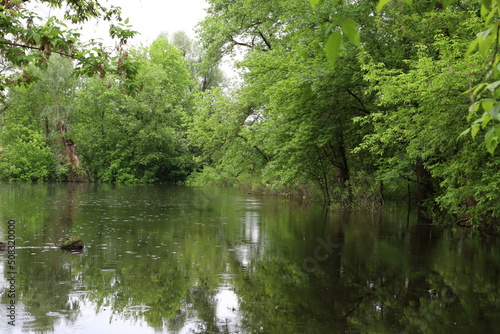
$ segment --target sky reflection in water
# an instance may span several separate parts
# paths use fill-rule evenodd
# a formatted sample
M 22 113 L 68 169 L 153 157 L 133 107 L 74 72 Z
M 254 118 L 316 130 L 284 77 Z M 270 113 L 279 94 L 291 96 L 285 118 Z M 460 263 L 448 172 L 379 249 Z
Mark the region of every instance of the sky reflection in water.
M 499 246 L 495 240 L 482 236 L 465 236 L 460 232 L 427 226 L 416 226 L 415 220 L 407 221 L 406 212 L 381 215 L 327 213 L 320 208 L 271 198 L 260 198 L 228 189 L 155 186 L 65 185 L 10 185 L 0 185 L 0 240 L 5 240 L 7 219 L 15 218 L 18 246 L 49 245 L 68 235 L 79 234 L 88 245 L 81 254 L 75 255 L 55 249 L 19 248 L 16 255 L 16 327 L 9 326 L 0 311 L 0 333 L 317 333 L 374 332 L 395 333 L 491 331 L 500 325 L 499 273 L 496 265 L 500 260 Z M 1 302 L 3 311 L 9 304 L 8 290 L 7 253 L 0 254 L 0 282 L 3 292 Z

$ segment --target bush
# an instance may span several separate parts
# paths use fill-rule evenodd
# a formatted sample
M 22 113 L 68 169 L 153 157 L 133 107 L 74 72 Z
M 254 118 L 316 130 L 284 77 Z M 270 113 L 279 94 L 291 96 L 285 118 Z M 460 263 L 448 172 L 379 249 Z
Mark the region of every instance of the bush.
M 11 181 L 48 181 L 56 174 L 55 171 L 56 162 L 50 148 L 44 142 L 41 134 L 19 124 L 12 124 L 12 126 L 4 128 L 0 140 L 1 146 L 4 147 L 0 156 L 0 179 Z

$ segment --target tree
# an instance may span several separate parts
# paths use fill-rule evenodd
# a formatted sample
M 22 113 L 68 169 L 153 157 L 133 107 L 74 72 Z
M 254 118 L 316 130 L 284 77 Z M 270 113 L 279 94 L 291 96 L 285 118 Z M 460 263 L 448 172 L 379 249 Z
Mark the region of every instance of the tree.
M 365 137 L 364 142 L 361 146 L 382 157 L 379 161 L 379 175 L 386 180 L 402 177 L 416 184 L 418 205 L 432 219 L 438 210 L 455 214 L 458 222 L 470 221 L 475 226 L 495 233 L 496 227 L 492 222 L 498 222 L 498 197 L 493 189 L 497 184 L 496 180 L 499 161 L 497 157 L 490 156 L 480 147 L 482 143 L 472 142 L 469 137 L 459 136 L 467 122 L 466 116 L 470 100 L 467 91 L 482 80 L 482 62 L 479 54 L 465 54 L 470 42 L 470 36 L 482 29 L 480 16 L 470 16 L 475 6 L 458 8 L 450 7 L 431 12 L 408 8 L 398 16 L 398 22 L 387 20 L 378 26 L 388 30 L 396 40 L 406 39 L 413 45 L 414 55 L 405 59 L 405 66 L 395 66 L 392 62 L 385 64 L 380 56 L 376 62 L 370 56 L 362 55 L 366 79 L 371 83 L 372 90 L 378 93 L 378 110 L 364 118 L 363 126 L 373 126 L 373 133 Z
M 43 135 L 28 125 L 20 123 L 14 123 L 7 127 L 4 126 L 0 135 L 0 140 L 4 146 L 6 143 L 9 147 L 2 147 L 0 154 L 0 179 L 11 181 L 50 181 L 54 179 L 56 162 L 50 149 L 46 144 Z
M 327 203 L 360 201 L 368 193 L 373 194 L 367 202 L 377 203 L 385 188 L 402 192 L 408 183 L 408 198 L 416 197 L 419 209 L 433 217 L 441 210 L 454 213 L 460 219 L 479 221 L 496 220 L 499 212 L 495 192 L 490 192 L 496 185 L 498 158 L 487 157 L 477 144 L 460 135 L 467 126 L 466 115 L 471 96 L 473 100 L 489 92 L 496 94 L 496 68 L 484 79 L 484 63 L 481 58 L 495 57 L 496 40 L 491 32 L 482 32 L 485 15 L 498 13 L 497 5 L 484 1 L 481 16 L 478 4 L 458 1 L 420 3 L 379 1 L 354 2 L 326 1 L 311 1 L 312 7 L 302 1 L 234 1 L 212 0 L 207 19 L 202 24 L 202 41 L 213 56 L 242 53 L 239 65 L 244 71 L 244 82 L 231 109 L 238 121 L 223 129 L 234 129 L 228 134 L 218 130 L 221 124 L 207 122 L 209 129 L 223 138 L 212 142 L 214 151 L 225 158 L 209 162 L 216 169 L 228 170 L 221 161 L 228 161 L 254 145 L 266 157 L 252 175 L 271 188 L 319 189 Z M 495 98 L 476 101 L 470 109 L 469 119 L 477 112 L 485 112 L 469 131 L 475 136 L 483 128 L 490 127 L 484 140 L 492 153 L 496 142 L 494 122 L 499 110 Z M 212 110 L 209 117 L 231 119 L 230 112 L 222 107 L 219 112 Z M 253 113 L 260 121 L 247 124 L 244 119 Z M 217 149 L 239 142 L 231 152 Z M 225 174 L 230 178 L 236 179 L 243 169 L 240 165 L 237 174 Z M 470 48 L 471 37 L 478 33 L 480 37 Z M 247 160 L 247 173 L 254 163 Z M 351 44 L 342 43 L 345 36 Z M 244 146 L 239 138 L 246 138 Z M 476 46 L 481 52 L 473 52 Z
M 199 181 L 206 183 L 221 185 L 236 185 L 238 178 L 247 177 L 251 172 L 262 167 L 259 147 L 254 146 L 246 135 L 245 128 L 245 121 L 252 112 L 250 105 L 239 99 L 225 95 L 220 88 L 217 87 L 198 94 L 193 110 L 185 114 L 184 120 L 187 124 L 187 138 L 189 142 L 191 151 L 195 156 L 198 163 L 199 171 L 203 171 L 203 175 L 195 174 L 194 176 L 200 177 Z
M 67 169 L 67 181 L 74 182 L 81 182 L 86 180 L 87 176 L 86 172 L 80 162 L 80 158 L 77 152 L 77 146 L 68 135 L 72 125 L 71 120 L 74 113 L 75 93 L 79 84 L 73 75 L 74 73 L 73 65 L 70 59 L 60 57 L 54 54 L 49 60 L 49 66 L 43 71 L 34 68 L 33 74 L 41 79 L 32 85 L 30 93 L 41 97 L 38 101 L 39 116 L 44 124 L 47 138 L 51 140 L 53 149 L 58 157 L 61 165 Z
M 191 101 L 189 88 L 192 84 L 186 62 L 179 49 L 175 48 L 167 39 L 160 37 L 148 47 L 132 50 L 131 53 L 135 61 L 143 63 L 135 79 L 143 87 L 135 94 L 130 96 L 124 95 L 121 89 L 115 83 L 115 78 L 102 79 L 96 78 L 87 82 L 84 89 L 78 93 L 74 128 L 70 137 L 78 144 L 84 165 L 88 168 L 93 180 L 109 182 L 183 182 L 193 166 L 184 137 L 184 130 L 181 123 L 181 116 L 185 109 L 190 108 Z
M 460 135 L 471 134 L 473 139 L 481 129 L 488 130 L 485 134 L 484 144 L 488 152 L 493 154 L 500 141 L 500 127 L 497 123 L 500 119 L 499 112 L 500 108 L 497 99 L 498 94 L 497 90 L 500 81 L 495 81 L 498 77 L 498 70 L 497 66 L 500 59 L 497 55 L 498 47 L 500 40 L 498 21 L 494 19 L 500 12 L 500 4 L 490 0 L 482 0 L 478 1 L 481 7 L 480 13 L 484 21 L 484 30 L 478 33 L 476 38 L 472 42 L 466 54 L 470 54 L 476 50 L 486 59 L 486 65 L 481 72 L 484 74 L 484 80 L 475 87 L 470 89 L 472 99 L 470 108 L 469 121 L 476 117 L 471 126 Z M 347 17 L 343 23 L 337 25 L 329 36 L 325 44 L 325 54 L 333 66 L 342 48 L 343 40 L 343 34 L 347 36 L 353 44 L 360 46 L 360 37 L 357 23 L 351 17 Z M 426 8 L 426 10 L 441 10 L 453 5 L 461 6 L 463 1 L 457 0 L 449 0 L 445 1 L 433 0 L 428 2 L 413 4 L 413 0 L 403 0 L 400 2 L 418 8 Z M 339 4 L 338 0 L 331 1 L 310 0 L 310 5 L 315 10 L 320 2 L 335 6 Z M 392 0 L 377 0 L 376 13 L 382 12 Z M 246 0 L 247 6 L 254 0 Z M 469 6 L 469 1 L 462 5 Z M 482 111 L 480 118 L 477 114 Z
M 174 183 L 184 181 L 192 167 L 192 160 L 185 141 L 181 117 L 185 110 L 191 107 L 190 89 L 192 82 L 185 58 L 181 57 L 181 51 L 170 44 L 166 39 L 161 38 L 154 41 L 149 47 L 131 50 L 131 60 L 142 65 L 134 81 L 142 87 L 133 95 L 126 94 L 120 84 L 122 77 L 115 75 L 87 79 L 74 77 L 73 61 L 53 54 L 49 60 L 47 68 L 41 69 L 31 66 L 27 70 L 37 81 L 10 90 L 7 102 L 8 107 L 0 124 L 2 131 L 0 138 L 3 153 L 0 157 L 0 177 L 4 179 L 41 181 L 52 180 L 79 181 L 87 180 L 111 182 L 165 182 Z M 26 152 L 30 146 L 33 152 Z
M 170 41 L 173 45 L 182 51 L 182 55 L 186 60 L 191 73 L 192 78 L 196 81 L 198 89 L 203 92 L 213 87 L 221 86 L 225 80 L 224 74 L 219 67 L 219 61 L 208 57 L 205 49 L 203 49 L 199 41 L 191 40 L 187 34 L 183 31 L 177 31 L 171 35 Z M 168 39 L 168 35 L 166 33 L 164 37 Z
M 6 116 L 2 123 L 4 131 L 9 132 L 16 128 L 22 132 L 33 133 L 27 137 L 36 136 L 32 139 L 39 146 L 33 148 L 33 152 L 24 152 L 24 159 L 30 162 L 32 155 L 41 154 L 40 150 L 52 156 L 50 160 L 52 165 L 39 180 L 57 179 L 61 178 L 70 181 L 85 181 L 85 172 L 80 163 L 76 150 L 76 146 L 67 136 L 68 129 L 71 128 L 71 118 L 73 111 L 74 95 L 77 84 L 77 80 L 73 77 L 73 66 L 71 60 L 54 55 L 49 59 L 47 67 L 44 71 L 32 66 L 26 70 L 31 76 L 39 78 L 36 82 L 16 88 L 12 88 L 8 96 Z M 2 144 L 6 146 L 7 157 L 14 155 L 19 144 L 14 137 L 7 135 L 2 138 Z M 26 168 L 20 177 L 35 180 L 35 178 L 27 176 L 37 172 L 38 168 L 31 162 L 24 165 L 33 165 L 31 172 Z M 9 176 L 4 174 L 4 178 L 12 178 Z
M 471 133 L 473 140 L 480 130 L 487 130 L 484 136 L 484 144 L 487 150 L 490 154 L 494 153 L 500 141 L 500 127 L 498 124 L 500 117 L 499 113 L 500 107 L 498 99 L 499 94 L 498 87 L 500 86 L 498 66 L 500 59 L 497 54 L 500 41 L 498 13 L 500 13 L 500 6 L 496 1 L 486 0 L 477 1 L 480 6 L 480 15 L 483 21 L 484 26 L 484 30 L 478 31 L 464 55 L 466 56 L 476 52 L 484 58 L 483 68 L 478 72 L 469 72 L 469 74 L 476 74 L 481 73 L 484 79 L 469 89 L 471 100 L 471 104 L 468 119 L 469 122 L 473 120 L 472 125 L 461 134 L 463 135 Z M 443 9 L 449 6 L 470 5 L 467 1 L 464 5 L 460 0 L 442 1 L 435 0 L 430 2 L 429 8 L 434 9 Z M 377 10 L 381 11 L 390 0 L 379 0 Z M 411 6 L 413 0 L 402 0 Z
M 0 54 L 3 62 L 8 62 L 16 68 L 24 68 L 29 64 L 34 64 L 41 67 L 47 67 L 49 56 L 56 54 L 76 60 L 76 71 L 81 74 L 98 74 L 102 76 L 109 72 L 115 73 L 129 78 L 133 77 L 137 69 L 135 64 L 131 62 L 123 47 L 129 38 L 133 37 L 137 32 L 132 31 L 126 21 L 122 23 L 120 8 L 114 7 L 105 8 L 99 1 L 55 0 L 39 0 L 40 4 L 65 11 L 62 19 L 52 16 L 45 21 L 28 5 L 33 1 L 25 0 L 1 0 L 0 5 L 0 24 L 3 28 L 0 32 Z M 101 19 L 112 23 L 109 30 L 110 36 L 118 40 L 117 53 L 113 55 L 101 45 L 92 41 L 83 45 L 79 42 L 80 34 L 75 30 L 68 28 L 65 21 L 79 26 L 93 19 Z M 5 94 L 6 89 L 13 84 L 29 81 L 33 79 L 25 70 L 20 77 L 16 72 L 8 71 L 3 71 L 0 77 L 0 90 Z M 129 83 L 128 88 L 132 87 L 134 83 Z
M 367 17 L 371 4 L 360 6 L 317 7 L 317 11 L 300 1 L 278 1 L 254 2 L 249 6 L 242 9 L 227 1 L 212 1 L 211 13 L 203 23 L 202 39 L 211 54 L 237 53 L 236 48 L 241 49 L 244 59 L 238 63 L 244 70 L 245 82 L 239 93 L 234 95 L 238 98 L 237 106 L 246 106 L 246 112 L 242 107 L 233 108 L 235 114 L 242 115 L 237 136 L 226 137 L 226 142 L 246 138 L 245 145 L 239 144 L 242 152 L 249 146 L 258 148 L 265 160 L 247 161 L 246 167 L 261 166 L 251 173 L 269 187 L 279 191 L 318 192 L 327 204 L 339 200 L 348 206 L 353 199 L 352 190 L 352 177 L 355 164 L 362 163 L 349 152 L 357 146 L 365 130 L 356 128 L 351 118 L 369 113 L 371 96 L 363 96 L 365 83 L 361 75 L 354 48 L 347 45 L 339 56 L 339 65 L 334 68 L 330 66 L 322 45 L 324 34 L 338 22 L 345 22 L 348 15 Z M 245 117 L 257 117 L 258 122 L 245 122 Z M 363 163 L 370 170 L 370 163 L 365 159 Z

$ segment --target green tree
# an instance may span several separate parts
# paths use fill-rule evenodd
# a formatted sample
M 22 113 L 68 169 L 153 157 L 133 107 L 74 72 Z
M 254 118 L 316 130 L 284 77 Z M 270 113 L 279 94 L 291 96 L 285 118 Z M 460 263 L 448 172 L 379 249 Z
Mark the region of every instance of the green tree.
M 34 146 L 33 153 L 24 152 L 24 159 L 36 161 L 37 157 L 33 155 L 40 149 L 44 152 L 53 152 L 51 160 L 55 164 L 50 169 L 50 173 L 38 163 L 32 162 L 22 169 L 25 175 L 37 173 L 35 165 L 44 169 L 44 176 L 38 180 L 59 179 L 74 181 L 80 181 L 85 179 L 85 174 L 80 164 L 75 144 L 67 138 L 67 132 L 71 125 L 70 119 L 73 111 L 74 94 L 77 82 L 72 76 L 73 68 L 72 61 L 55 55 L 49 59 L 48 67 L 44 70 L 32 67 L 28 70 L 31 75 L 38 77 L 37 82 L 21 87 L 12 89 L 9 95 L 7 111 L 2 123 L 5 134 L 1 140 L 2 144 L 6 147 L 7 156 L 11 156 L 17 149 L 19 136 L 8 135 L 11 130 L 17 128 L 27 135 L 26 131 L 36 135 L 33 139 Z M 30 176 L 26 176 L 26 179 L 36 180 Z M 47 161 L 45 158 L 39 161 Z M 28 166 L 32 166 L 32 172 Z
M 184 132 L 181 122 L 181 115 L 183 110 L 190 107 L 190 92 L 189 88 L 192 83 L 185 59 L 181 56 L 181 52 L 164 38 L 158 38 L 149 47 L 133 51 L 134 59 L 143 62 L 136 79 L 143 88 L 134 96 L 125 96 L 119 86 L 115 84 L 112 78 L 102 80 L 97 78 L 88 82 L 85 89 L 78 94 L 77 118 L 72 137 L 79 147 L 84 165 L 88 167 L 93 179 L 110 182 L 179 182 L 184 180 L 190 170 L 192 162 L 184 138 Z
M 262 167 L 262 160 L 266 158 L 260 149 L 249 140 L 247 128 L 245 121 L 252 113 L 251 105 L 243 104 L 241 100 L 224 94 L 221 88 L 214 88 L 198 95 L 193 110 L 185 114 L 184 121 L 188 124 L 187 135 L 191 151 L 195 155 L 199 169 L 203 174 L 194 174 L 191 179 L 196 178 L 198 182 L 222 185 L 238 185 L 238 178 L 245 178 Z
M 488 152 L 493 154 L 500 141 L 500 128 L 498 124 L 500 120 L 499 111 L 500 109 L 498 101 L 498 88 L 500 84 L 498 80 L 499 72 L 497 66 L 500 60 L 498 56 L 498 46 L 500 42 L 498 14 L 500 13 L 500 5 L 498 2 L 489 0 L 481 0 L 477 2 L 479 11 L 469 13 L 474 18 L 479 12 L 483 26 L 482 30 L 476 32 L 476 38 L 472 40 L 464 56 L 477 52 L 484 60 L 482 68 L 477 72 L 468 74 L 483 74 L 483 80 L 469 89 L 471 98 L 471 105 L 469 111 L 468 122 L 473 121 L 471 126 L 461 134 L 463 135 L 470 133 L 474 139 L 480 130 L 487 130 L 484 136 L 484 144 Z M 428 8 L 439 10 L 446 8 L 457 8 L 461 9 L 470 5 L 470 3 L 457 0 L 455 1 L 439 1 L 433 0 Z M 377 10 L 381 11 L 390 0 L 379 0 Z M 403 2 L 412 5 L 413 0 L 403 0 Z
M 473 8 L 449 8 L 432 12 L 408 11 L 398 16 L 399 22 L 388 23 L 386 28 L 392 32 L 396 39 L 409 39 L 413 41 L 415 56 L 407 58 L 403 68 L 376 61 L 364 54 L 366 78 L 374 91 L 378 92 L 378 110 L 363 119 L 371 121 L 360 123 L 365 126 L 373 126 L 374 132 L 365 138 L 361 146 L 382 157 L 379 161 L 379 175 L 387 181 L 401 177 L 414 182 L 417 186 L 417 199 L 421 210 L 428 210 L 428 216 L 433 217 L 437 209 L 456 214 L 459 220 L 471 220 L 479 227 L 495 232 L 494 224 L 479 224 L 486 221 L 495 221 L 498 216 L 495 191 L 498 161 L 494 156 L 488 157 L 486 152 L 479 147 L 483 144 L 458 136 L 467 125 L 466 115 L 470 101 L 467 91 L 481 80 L 482 65 L 478 54 L 464 55 L 470 43 L 470 36 L 481 29 L 480 17 L 470 15 Z M 403 28 L 394 29 L 396 24 Z M 412 26 L 411 30 L 404 28 Z
M 356 50 L 347 44 L 339 56 L 339 64 L 332 68 L 324 53 L 323 40 L 325 34 L 339 23 L 345 23 L 347 15 L 369 17 L 372 2 L 360 8 L 355 6 L 319 7 L 314 12 L 308 5 L 298 1 L 278 1 L 254 2 L 249 6 L 242 9 L 227 1 L 212 1 L 208 17 L 203 23 L 202 40 L 211 53 L 221 55 L 236 53 L 236 49 L 243 50 L 244 59 L 238 63 L 244 70 L 245 83 L 237 95 L 239 101 L 234 112 L 243 115 L 236 138 L 241 144 L 241 137 L 249 142 L 239 146 L 243 152 L 247 146 L 258 147 L 264 159 L 255 171 L 256 160 L 247 160 L 246 167 L 254 169 L 252 174 L 270 188 L 281 191 L 320 192 L 319 196 L 327 203 L 340 202 L 349 206 L 353 199 L 352 178 L 356 165 L 362 164 L 367 171 L 372 168 L 367 160 L 360 161 L 350 153 L 360 140 L 366 130 L 357 128 L 351 118 L 369 113 L 372 96 L 363 95 L 366 84 L 363 80 L 355 54 Z M 252 117 L 257 117 L 259 121 L 248 124 Z M 245 117 L 251 117 L 245 124 Z
M 48 60 L 51 54 L 58 54 L 76 60 L 76 68 L 79 73 L 104 75 L 111 71 L 124 76 L 131 77 L 135 74 L 136 65 L 130 62 L 128 56 L 123 48 L 129 38 L 133 37 L 136 33 L 130 29 L 126 21 L 122 23 L 120 8 L 112 7 L 106 8 L 98 1 L 52 0 L 39 0 L 40 3 L 51 8 L 64 8 L 63 19 L 52 16 L 45 20 L 41 18 L 30 5 L 30 0 L 1 0 L 0 5 L 0 24 L 2 28 L 0 35 L 0 49 L 1 59 L 11 64 L 16 68 L 24 68 L 31 63 L 43 67 L 48 64 Z M 109 32 L 110 36 L 118 40 L 117 52 L 113 55 L 100 44 L 92 42 L 83 45 L 79 43 L 80 33 L 73 29 L 68 28 L 65 21 L 79 26 L 93 19 L 101 19 L 111 23 Z M 1 73 L 0 80 L 0 89 L 4 94 L 7 88 L 12 84 L 31 80 L 30 74 L 25 71 L 21 77 L 15 72 L 10 71 Z
M 203 49 L 199 41 L 190 39 L 188 35 L 183 31 L 178 31 L 173 33 L 170 40 L 173 45 L 182 51 L 182 55 L 186 59 L 193 79 L 196 81 L 198 89 L 203 92 L 211 88 L 223 85 L 225 81 L 224 74 L 220 68 L 218 60 L 207 57 L 207 53 L 205 49 Z M 166 37 L 168 40 L 168 34 Z
M 0 144 L 5 145 L 0 152 L 0 179 L 11 181 L 48 181 L 54 178 L 56 162 L 49 146 L 47 146 L 43 134 L 29 126 L 21 123 L 13 123 L 8 126 L 3 126 L 0 136 Z
M 49 60 L 49 66 L 43 71 L 39 70 L 34 70 L 35 75 L 41 78 L 31 86 L 29 93 L 39 97 L 37 100 L 39 113 L 39 116 L 44 124 L 46 137 L 51 141 L 52 147 L 62 166 L 67 169 L 67 180 L 71 182 L 77 182 L 84 181 L 87 176 L 78 156 L 76 144 L 68 137 L 68 131 L 70 131 L 72 124 L 71 120 L 74 113 L 75 93 L 78 87 L 79 82 L 75 80 L 72 60 L 54 55 Z

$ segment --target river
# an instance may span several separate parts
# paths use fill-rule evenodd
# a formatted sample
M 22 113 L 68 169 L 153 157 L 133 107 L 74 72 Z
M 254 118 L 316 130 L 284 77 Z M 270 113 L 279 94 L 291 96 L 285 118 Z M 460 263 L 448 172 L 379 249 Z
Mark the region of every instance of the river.
M 146 333 L 495 333 L 500 327 L 500 240 L 468 231 L 429 225 L 417 225 L 415 217 L 404 210 L 392 209 L 383 214 L 327 212 L 320 207 L 303 202 L 256 196 L 231 189 L 149 185 L 66 184 L 0 184 L 0 241 L 15 240 L 17 249 L 0 253 L 0 285 L 2 289 L 0 320 L 0 333 L 105 333 L 109 334 Z M 49 247 L 69 235 L 81 236 L 86 245 L 82 252 L 69 252 Z

